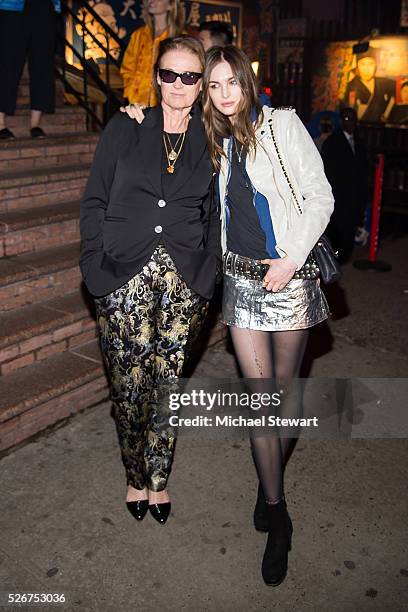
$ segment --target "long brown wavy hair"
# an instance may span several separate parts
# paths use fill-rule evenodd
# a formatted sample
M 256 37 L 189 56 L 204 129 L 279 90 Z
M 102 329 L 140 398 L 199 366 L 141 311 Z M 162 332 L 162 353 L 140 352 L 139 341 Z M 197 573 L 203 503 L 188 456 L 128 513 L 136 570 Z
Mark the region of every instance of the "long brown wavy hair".
M 203 119 L 207 134 L 211 158 L 215 168 L 220 169 L 220 159 L 225 153 L 220 143 L 223 138 L 227 138 L 232 135 L 243 148 L 244 152 L 255 154 L 256 148 L 255 130 L 264 118 L 258 96 L 258 83 L 249 59 L 243 51 L 232 45 L 223 47 L 211 47 L 206 54 L 206 62 L 203 77 L 203 91 L 202 95 L 203 109 Z M 243 94 L 233 123 L 214 106 L 209 95 L 210 77 L 213 69 L 223 61 L 228 62 L 237 81 L 241 88 Z M 252 115 L 254 108 L 257 119 L 253 124 Z
M 179 36 L 184 32 L 185 16 L 185 12 L 181 0 L 170 0 L 170 6 L 167 17 L 167 26 L 169 37 Z M 152 33 L 154 36 L 154 21 L 148 10 L 148 0 L 143 0 L 142 17 L 147 25 L 149 26 Z

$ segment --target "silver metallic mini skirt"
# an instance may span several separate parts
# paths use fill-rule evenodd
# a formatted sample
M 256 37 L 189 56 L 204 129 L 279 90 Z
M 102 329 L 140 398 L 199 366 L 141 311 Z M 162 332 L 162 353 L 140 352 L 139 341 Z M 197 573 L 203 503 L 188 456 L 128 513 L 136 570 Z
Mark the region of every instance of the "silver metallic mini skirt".
M 223 288 L 222 319 L 225 324 L 241 328 L 266 331 L 283 331 L 305 329 L 313 326 L 327 319 L 330 313 L 326 299 L 320 287 L 320 280 L 292 279 L 285 288 L 275 293 L 262 288 L 262 280 L 254 280 L 227 273 L 224 267 Z

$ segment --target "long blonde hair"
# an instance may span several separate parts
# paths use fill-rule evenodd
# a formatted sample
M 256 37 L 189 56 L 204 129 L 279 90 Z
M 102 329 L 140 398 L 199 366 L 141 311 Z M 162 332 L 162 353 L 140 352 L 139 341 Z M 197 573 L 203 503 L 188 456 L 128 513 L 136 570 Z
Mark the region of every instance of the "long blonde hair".
M 179 36 L 184 32 L 185 16 L 184 9 L 180 0 L 169 0 L 170 6 L 167 17 L 167 28 L 169 37 Z M 154 21 L 148 10 L 148 0 L 143 0 L 142 17 L 151 30 L 152 34 L 154 34 Z

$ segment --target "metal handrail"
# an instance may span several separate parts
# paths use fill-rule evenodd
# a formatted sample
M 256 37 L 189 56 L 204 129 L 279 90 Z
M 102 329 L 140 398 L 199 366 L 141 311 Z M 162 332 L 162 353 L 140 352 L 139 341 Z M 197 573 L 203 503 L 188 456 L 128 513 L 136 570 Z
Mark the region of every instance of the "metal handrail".
M 92 79 L 98 87 L 107 97 L 111 99 L 111 102 L 121 105 L 124 99 L 118 97 L 116 93 L 103 81 L 96 70 L 92 67 L 75 48 L 69 41 L 65 40 L 65 43 L 72 51 L 78 58 L 80 63 L 84 70 Z
M 79 6 L 89 12 L 102 27 L 106 33 L 106 47 L 93 33 L 85 23 L 85 13 L 79 18 L 68 4 L 63 0 L 62 5 L 63 11 L 72 18 L 73 23 L 80 25 L 82 30 L 82 53 L 64 36 L 62 36 L 64 47 L 70 50 L 82 67 L 83 92 L 78 92 L 69 82 L 66 75 L 67 65 L 64 60 L 62 70 L 57 68 L 58 78 L 63 82 L 66 91 L 75 97 L 78 102 L 87 112 L 87 118 L 91 118 L 99 127 L 103 126 L 117 108 L 123 103 L 123 99 L 110 86 L 110 64 L 120 68 L 120 60 L 111 55 L 110 46 L 110 38 L 114 39 L 119 46 L 122 54 L 125 48 L 124 44 L 118 36 L 84 0 Z M 85 35 L 90 37 L 95 44 L 104 52 L 106 69 L 106 83 L 100 76 L 98 72 L 85 57 L 86 48 Z M 104 104 L 103 121 L 96 115 L 89 100 L 89 81 L 104 95 L 106 100 Z
M 107 48 L 103 45 L 101 41 L 97 39 L 90 29 L 85 25 L 84 21 L 79 18 L 70 7 L 63 2 L 62 4 L 64 11 L 70 15 L 75 22 L 79 23 L 86 32 L 98 46 L 98 47 L 104 51 L 112 62 L 119 68 L 121 64 L 120 60 L 111 55 L 109 51 L 109 37 L 113 37 L 120 47 L 122 55 L 125 49 L 125 46 L 123 42 L 99 16 L 93 9 L 85 3 L 81 5 L 91 14 L 96 17 L 99 24 L 105 29 L 108 34 L 107 39 Z M 111 33 L 115 35 L 111 36 Z
M 123 53 L 125 49 L 125 44 L 119 37 L 110 27 L 86 1 L 82 0 L 81 6 L 87 10 L 94 18 L 104 28 L 111 38 L 113 38 L 118 44 Z M 64 9 L 72 15 L 73 14 L 75 18 L 77 16 L 73 13 L 71 9 L 67 4 L 65 0 L 62 0 L 62 5 Z
M 64 74 L 57 69 L 56 70 L 56 75 L 62 82 L 66 91 L 72 95 L 77 99 L 79 105 L 86 110 L 87 114 L 91 116 L 95 123 L 102 129 L 104 128 L 104 124 L 96 114 L 83 100 L 81 96 L 71 85 L 67 80 Z

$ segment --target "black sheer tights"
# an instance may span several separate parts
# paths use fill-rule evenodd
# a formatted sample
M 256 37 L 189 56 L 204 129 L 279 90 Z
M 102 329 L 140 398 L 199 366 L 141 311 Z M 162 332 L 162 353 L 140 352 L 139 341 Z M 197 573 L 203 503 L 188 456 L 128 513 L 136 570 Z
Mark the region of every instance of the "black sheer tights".
M 235 351 L 243 377 L 247 379 L 251 392 L 266 392 L 265 381 L 257 383 L 256 379 L 267 379 L 271 382 L 269 389 L 283 391 L 282 402 L 278 409 L 268 408 L 266 413 L 287 417 L 301 416 L 301 384 L 295 380 L 299 373 L 308 337 L 308 330 L 301 330 L 274 332 L 268 332 L 232 327 L 230 329 Z M 281 437 L 274 432 L 267 436 L 251 434 L 251 446 L 259 478 L 266 500 L 272 503 L 277 503 L 283 496 L 283 472 L 292 440 L 290 437 Z

